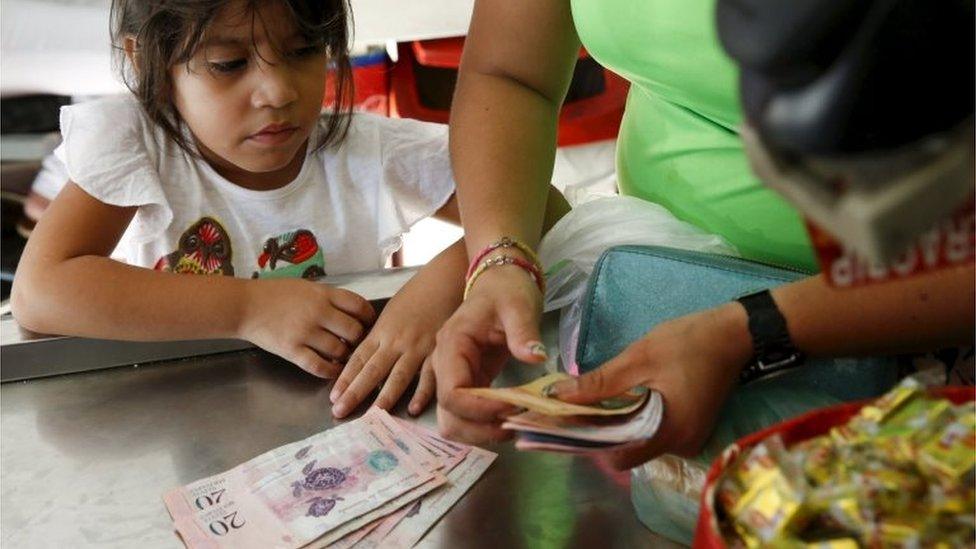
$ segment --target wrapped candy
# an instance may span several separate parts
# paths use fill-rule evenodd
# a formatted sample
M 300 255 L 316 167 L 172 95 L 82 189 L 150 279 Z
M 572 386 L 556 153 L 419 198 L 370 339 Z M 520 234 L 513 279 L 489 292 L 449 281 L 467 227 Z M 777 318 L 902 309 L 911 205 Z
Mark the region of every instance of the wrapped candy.
M 976 535 L 974 484 L 976 480 L 976 406 L 971 402 L 955 406 L 946 400 L 929 398 L 916 383 L 907 380 L 864 408 L 846 424 L 833 427 L 827 435 L 804 440 L 787 449 L 777 434 L 764 440 L 739 457 L 718 482 L 717 499 L 728 525 L 723 531 L 737 533 L 740 545 L 784 548 L 803 547 L 845 548 L 862 547 L 947 547 L 972 546 Z

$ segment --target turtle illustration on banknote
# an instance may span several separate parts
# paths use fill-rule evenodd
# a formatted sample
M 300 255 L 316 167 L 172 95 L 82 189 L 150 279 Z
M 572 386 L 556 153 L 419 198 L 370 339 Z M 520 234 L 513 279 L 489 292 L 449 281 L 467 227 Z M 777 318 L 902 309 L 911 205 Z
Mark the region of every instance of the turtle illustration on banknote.
M 341 469 L 333 467 L 327 467 L 315 468 L 316 460 L 312 460 L 302 468 L 303 479 L 292 483 L 293 493 L 294 497 L 300 498 L 303 490 L 310 491 L 318 491 L 335 489 L 344 483 L 349 479 L 350 468 L 345 468 Z
M 305 502 L 311 504 L 305 516 L 320 517 L 327 515 L 335 506 L 338 500 L 343 500 L 343 497 L 335 496 L 325 498 L 317 496 Z

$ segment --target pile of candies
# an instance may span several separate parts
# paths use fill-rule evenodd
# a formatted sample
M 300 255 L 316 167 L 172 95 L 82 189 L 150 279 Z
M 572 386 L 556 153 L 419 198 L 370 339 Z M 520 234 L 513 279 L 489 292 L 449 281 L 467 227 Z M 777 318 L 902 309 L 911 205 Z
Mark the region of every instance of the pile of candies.
M 836 548 L 877 547 L 973 547 L 976 543 L 974 488 L 976 460 L 976 407 L 972 401 L 956 406 L 947 400 L 930 398 L 917 383 L 907 379 L 842 426 L 833 427 L 829 434 L 801 442 L 787 449 L 778 435 L 767 439 L 739 457 L 720 479 L 716 492 L 723 536 L 733 547 L 813 547 Z

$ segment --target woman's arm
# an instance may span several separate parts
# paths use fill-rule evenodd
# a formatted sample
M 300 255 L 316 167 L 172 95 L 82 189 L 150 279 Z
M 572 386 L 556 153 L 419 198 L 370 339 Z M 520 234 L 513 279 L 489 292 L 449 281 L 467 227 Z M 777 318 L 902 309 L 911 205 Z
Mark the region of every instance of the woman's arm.
M 560 398 L 574 402 L 593 402 L 643 384 L 662 393 L 668 411 L 655 438 L 614 453 L 610 460 L 620 469 L 632 467 L 667 452 L 688 456 L 697 454 L 711 431 L 723 402 L 738 380 L 739 372 L 754 355 L 745 311 L 740 304 L 734 302 L 679 318 L 660 324 L 607 363 L 572 382 L 553 388 Z M 820 275 L 777 288 L 771 293 L 786 319 L 791 337 L 798 348 L 810 356 L 850 356 L 932 350 L 959 344 L 973 345 L 975 322 L 973 304 L 976 284 L 974 268 L 970 265 L 899 281 L 847 290 L 832 289 Z
M 75 184 L 70 182 L 54 201 L 33 232 L 19 264 L 12 294 L 12 310 L 18 322 L 28 329 L 46 333 L 129 340 L 162 340 L 237 337 L 246 339 L 323 378 L 338 374 L 340 360 L 349 352 L 345 341 L 358 342 L 374 315 L 371 306 L 363 298 L 350 292 L 303 280 L 254 281 L 222 276 L 191 276 L 167 273 L 126 265 L 108 258 L 135 213 L 135 208 L 112 207 L 93 198 Z
M 478 0 L 465 46 L 451 117 L 451 155 L 468 253 L 470 257 L 502 236 L 516 237 L 530 246 L 537 245 L 545 218 L 546 191 L 552 173 L 559 110 L 570 82 L 580 46 L 573 24 L 569 0 L 534 0 L 526 3 L 502 0 Z M 501 439 L 508 434 L 497 427 L 500 415 L 511 411 L 507 406 L 467 396 L 460 388 L 489 385 L 510 354 L 525 362 L 541 362 L 539 326 L 543 298 L 530 277 L 515 266 L 502 266 L 485 271 L 461 306 L 439 331 L 432 361 L 437 380 L 439 427 L 445 435 L 471 440 Z M 517 250 L 506 248 L 492 254 L 520 254 Z
M 572 20 L 568 0 L 534 0 L 530 2 L 511 2 L 507 0 L 479 0 L 476 4 L 463 55 L 450 121 L 451 155 L 468 252 L 472 257 L 486 245 L 502 236 L 517 237 L 532 246 L 538 244 L 555 153 L 558 113 L 570 82 L 580 46 Z
M 787 321 L 790 334 L 798 348 L 812 356 L 843 356 L 923 351 L 973 342 L 976 313 L 973 307 L 976 282 L 973 265 L 929 273 L 913 278 L 851 289 L 839 290 L 829 287 L 822 275 L 774 289 L 772 295 Z

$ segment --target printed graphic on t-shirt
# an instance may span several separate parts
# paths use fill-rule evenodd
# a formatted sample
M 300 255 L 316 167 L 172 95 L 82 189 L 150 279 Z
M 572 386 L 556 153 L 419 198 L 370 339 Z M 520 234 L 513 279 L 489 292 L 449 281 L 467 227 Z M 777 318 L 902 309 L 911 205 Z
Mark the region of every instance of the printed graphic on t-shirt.
M 284 277 L 315 279 L 325 275 L 324 264 L 324 257 L 315 237 L 311 231 L 305 229 L 302 229 L 267 239 L 258 260 L 259 270 L 252 273 L 252 278 L 286 278 Z
M 232 253 L 231 241 L 227 233 L 220 223 L 211 217 L 203 217 L 184 232 L 180 238 L 177 250 L 160 258 L 154 266 L 154 270 L 193 274 L 215 274 L 233 276 Z

